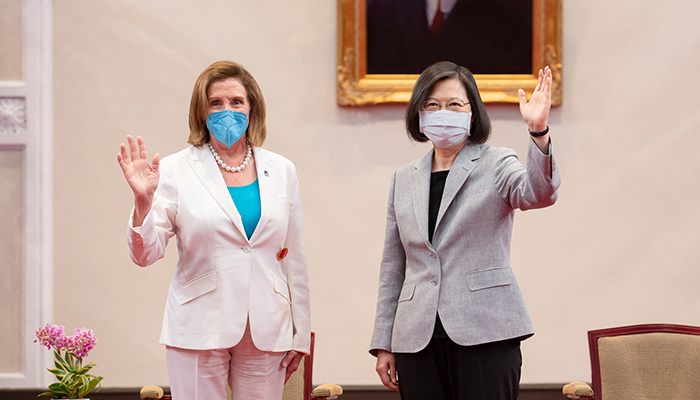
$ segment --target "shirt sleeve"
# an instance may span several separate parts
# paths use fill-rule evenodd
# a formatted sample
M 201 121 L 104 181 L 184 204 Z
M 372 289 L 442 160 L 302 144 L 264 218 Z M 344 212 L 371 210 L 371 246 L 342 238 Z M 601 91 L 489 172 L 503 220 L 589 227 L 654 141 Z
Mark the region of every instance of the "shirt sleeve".
M 152 207 L 146 216 L 141 226 L 133 227 L 134 210 L 132 209 L 127 228 L 127 242 L 131 259 L 136 264 L 143 267 L 149 266 L 164 256 L 166 247 L 169 240 L 174 234 L 174 223 L 178 205 L 176 186 L 172 178 L 171 170 L 167 162 L 162 162 L 160 176 L 159 185 L 155 193 Z
M 495 161 L 494 167 L 496 188 L 500 196 L 514 208 L 518 208 L 522 210 L 541 208 L 554 204 L 558 197 L 558 189 L 561 182 L 557 166 L 554 159 L 552 145 L 550 141 L 548 155 L 543 154 L 534 142 L 530 139 L 528 150 L 527 167 L 520 163 L 514 150 L 502 148 Z

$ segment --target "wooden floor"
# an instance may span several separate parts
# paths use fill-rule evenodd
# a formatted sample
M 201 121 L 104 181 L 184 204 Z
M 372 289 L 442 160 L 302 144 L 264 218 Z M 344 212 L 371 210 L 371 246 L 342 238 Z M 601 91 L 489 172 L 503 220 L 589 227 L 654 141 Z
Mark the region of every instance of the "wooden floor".
M 400 400 L 398 393 L 397 393 L 380 386 L 343 386 L 344 394 L 338 400 Z M 530 385 L 523 384 L 521 388 L 518 400 L 562 400 L 566 398 L 561 391 L 564 384 Z M 128 389 L 111 389 L 107 388 L 95 393 L 90 394 L 90 400 L 139 400 L 139 394 L 140 388 Z M 0 400 L 37 400 L 37 394 L 42 392 L 46 389 L 32 389 L 14 390 L 0 389 Z M 45 400 L 49 397 L 43 397 L 39 400 Z

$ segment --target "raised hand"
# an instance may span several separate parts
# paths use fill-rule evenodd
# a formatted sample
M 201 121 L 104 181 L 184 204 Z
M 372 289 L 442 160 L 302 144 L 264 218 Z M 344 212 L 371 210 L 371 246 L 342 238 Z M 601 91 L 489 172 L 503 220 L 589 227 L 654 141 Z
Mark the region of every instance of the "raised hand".
M 160 157 L 158 153 L 154 155 L 150 164 L 149 162 L 146 148 L 144 140 L 140 137 L 134 139 L 131 135 L 127 135 L 127 140 L 130 150 L 130 158 L 125 143 L 120 144 L 120 153 L 117 153 L 117 159 L 126 179 L 134 194 L 135 198 L 135 203 L 134 226 L 140 226 L 143 219 L 150 209 L 152 204 L 153 196 L 158 185 L 159 179 L 159 167 Z
M 551 92 L 552 74 L 551 70 L 548 66 L 539 71 L 538 81 L 529 102 L 526 99 L 525 92 L 521 89 L 518 90 L 521 115 L 527 124 L 530 131 L 535 132 L 544 131 L 547 127 L 547 122 L 549 113 L 551 106 Z

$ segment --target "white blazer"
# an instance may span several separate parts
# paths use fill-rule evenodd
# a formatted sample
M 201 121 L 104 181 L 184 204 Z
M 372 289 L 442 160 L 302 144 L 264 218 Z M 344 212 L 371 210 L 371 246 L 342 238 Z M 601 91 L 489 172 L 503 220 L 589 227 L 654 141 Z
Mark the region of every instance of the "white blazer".
M 258 147 L 253 147 L 260 191 L 262 214 L 250 241 L 246 237 L 241 218 L 228 191 L 219 167 L 206 146 L 191 146 L 161 160 L 159 185 L 155 193 L 154 202 L 141 227 L 133 228 L 133 211 L 129 223 L 127 238 L 131 257 L 136 264 L 145 267 L 163 257 L 169 238 L 176 234 L 179 257 L 176 271 L 169 290 L 161 334 L 160 343 L 180 348 L 201 350 L 233 347 L 241 340 L 249 319 L 252 338 L 257 348 L 264 351 L 296 351 L 310 353 L 310 320 L 309 291 L 299 187 L 294 165 L 284 157 Z M 288 255 L 279 261 L 277 256 L 284 247 L 288 249 Z

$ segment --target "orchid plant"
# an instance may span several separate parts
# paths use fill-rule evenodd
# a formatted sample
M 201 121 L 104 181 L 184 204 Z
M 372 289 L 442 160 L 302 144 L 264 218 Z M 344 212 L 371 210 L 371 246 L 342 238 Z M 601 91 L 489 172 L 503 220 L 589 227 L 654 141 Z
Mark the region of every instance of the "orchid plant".
M 82 399 L 94 389 L 99 386 L 103 378 L 87 373 L 96 365 L 92 363 L 83 366 L 82 361 L 94 347 L 97 340 L 92 331 L 84 328 L 75 330 L 75 336 L 64 336 L 64 327 L 48 323 L 36 332 L 37 340 L 40 344 L 46 346 L 49 350 L 53 349 L 55 369 L 48 369 L 59 381 L 48 386 L 49 390 L 39 395 L 50 395 L 54 398 L 61 399 Z

